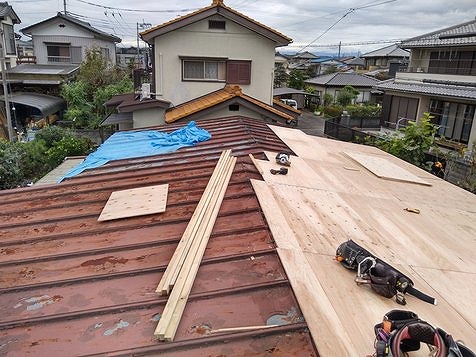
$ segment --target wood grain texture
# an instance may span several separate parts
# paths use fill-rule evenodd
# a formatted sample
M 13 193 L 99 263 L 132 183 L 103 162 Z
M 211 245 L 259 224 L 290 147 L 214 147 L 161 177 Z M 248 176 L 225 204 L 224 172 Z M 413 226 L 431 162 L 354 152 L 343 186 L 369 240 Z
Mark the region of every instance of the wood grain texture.
M 112 192 L 97 221 L 105 221 L 124 218 L 159 213 L 164 212 L 166 207 L 168 188 L 168 184 L 150 186 Z
M 319 352 L 321 356 L 349 355 L 362 356 L 373 353 L 374 327 L 389 310 L 403 308 L 393 300 L 379 296 L 367 286 L 358 286 L 354 281 L 355 273 L 344 268 L 333 259 L 337 246 L 348 239 L 352 239 L 412 278 L 418 289 L 437 298 L 439 305 L 433 306 L 408 295 L 405 309 L 414 311 L 423 319 L 448 331 L 456 339 L 462 339 L 471 349 L 476 350 L 476 306 L 473 299 L 476 294 L 476 196 L 376 148 L 303 135 L 296 129 L 272 128 L 298 157 L 292 157 L 287 178 L 268 175 L 274 153 L 265 153 L 270 161 L 257 160 L 262 169 L 264 181 L 251 181 L 276 243 L 278 252 Z M 369 157 L 386 173 L 381 178 L 360 165 L 354 158 Z M 419 209 L 419 214 L 404 211 L 406 207 Z

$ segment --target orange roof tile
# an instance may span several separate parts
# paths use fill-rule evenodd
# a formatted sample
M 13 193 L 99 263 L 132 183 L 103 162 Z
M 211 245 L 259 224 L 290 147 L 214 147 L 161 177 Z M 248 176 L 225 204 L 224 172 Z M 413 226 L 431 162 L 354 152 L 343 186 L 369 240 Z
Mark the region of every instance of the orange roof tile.
M 263 102 L 244 94 L 243 93 L 241 87 L 237 85 L 226 85 L 223 89 L 215 91 L 206 95 L 182 104 L 167 111 L 165 115 L 165 123 L 171 123 L 190 115 L 212 107 L 229 100 L 238 97 L 263 109 L 286 120 L 294 120 L 292 116 L 282 112 Z

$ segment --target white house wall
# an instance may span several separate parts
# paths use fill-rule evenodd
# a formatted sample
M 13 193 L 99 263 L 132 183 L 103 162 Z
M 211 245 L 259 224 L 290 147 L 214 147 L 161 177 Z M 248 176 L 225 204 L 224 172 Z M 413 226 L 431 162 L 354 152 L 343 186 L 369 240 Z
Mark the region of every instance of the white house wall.
M 208 30 L 208 19 L 200 21 L 155 38 L 155 60 L 156 92 L 163 95 L 164 99 L 170 100 L 175 106 L 224 87 L 225 82 L 202 82 L 182 81 L 180 56 L 201 57 L 217 57 L 235 60 L 251 60 L 251 85 L 241 85 L 244 93 L 271 105 L 272 101 L 272 81 L 275 52 L 275 46 L 274 42 L 226 19 L 226 30 Z M 218 15 L 209 19 L 224 20 Z
M 54 43 L 68 43 L 72 46 L 77 47 L 81 47 L 82 59 L 84 60 L 86 53 L 87 49 L 94 47 L 103 48 L 108 48 L 109 52 L 109 59 L 112 63 L 116 63 L 115 48 L 115 44 L 110 42 L 96 39 L 92 38 L 74 37 L 63 36 L 59 35 L 53 36 L 35 35 L 33 38 L 34 53 L 37 59 L 37 64 L 52 64 L 48 62 L 47 49 L 45 42 Z
M 136 110 L 133 113 L 133 128 L 141 128 L 146 127 L 163 125 L 165 124 L 164 117 L 165 109 L 161 108 L 148 108 L 150 109 Z
M 109 59 L 112 63 L 116 63 L 115 48 L 116 47 L 114 42 L 99 39 L 95 39 L 93 33 L 81 27 L 58 18 L 46 23 L 37 25 L 31 32 L 33 43 L 34 53 L 37 59 L 37 64 L 49 64 L 47 58 L 47 50 L 45 42 L 60 43 L 70 43 L 71 46 L 81 47 L 82 51 L 82 59 L 84 59 L 87 49 L 95 46 L 101 48 L 107 48 L 109 51 Z M 60 25 L 65 25 L 64 27 L 60 27 Z

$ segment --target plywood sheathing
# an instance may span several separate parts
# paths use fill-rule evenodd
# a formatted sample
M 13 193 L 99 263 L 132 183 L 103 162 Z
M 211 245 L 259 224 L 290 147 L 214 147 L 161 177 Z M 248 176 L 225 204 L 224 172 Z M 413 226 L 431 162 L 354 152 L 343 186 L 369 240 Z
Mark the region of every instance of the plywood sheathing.
M 112 192 L 97 221 L 104 221 L 117 219 L 165 212 L 166 207 L 168 188 L 168 184 L 163 184 L 161 185 L 157 185 L 130 189 Z
M 475 196 L 402 161 L 376 148 L 308 136 L 298 130 L 269 126 L 300 157 L 292 157 L 288 175 L 268 175 L 269 169 L 277 165 L 273 160 L 275 153 L 265 153 L 270 161 L 254 160 L 263 171 L 264 181 L 252 181 L 253 186 L 276 243 L 278 252 L 319 352 L 320 356 L 351 355 L 373 354 L 374 327 L 389 310 L 402 308 L 414 311 L 423 319 L 450 332 L 455 338 L 463 340 L 469 347 L 476 349 L 476 310 L 472 303 L 476 290 L 476 262 L 473 258 L 476 253 L 476 226 L 476 200 Z M 355 272 L 349 271 L 333 260 L 337 246 L 347 239 L 353 239 L 412 278 L 417 288 L 437 298 L 438 305 L 434 306 L 407 295 L 408 304 L 403 307 L 391 299 L 381 297 L 365 286 L 357 286 L 354 281 Z M 381 179 L 348 157 L 344 152 L 383 158 L 431 184 L 432 186 Z M 419 208 L 420 215 L 405 211 L 406 207 Z

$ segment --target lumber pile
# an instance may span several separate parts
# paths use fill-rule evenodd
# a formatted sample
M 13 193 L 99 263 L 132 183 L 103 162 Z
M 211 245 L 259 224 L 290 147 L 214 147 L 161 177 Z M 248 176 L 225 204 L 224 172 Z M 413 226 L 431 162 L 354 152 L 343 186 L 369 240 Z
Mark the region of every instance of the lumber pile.
M 231 156 L 231 150 L 225 150 L 220 157 L 202 196 L 162 277 L 155 292 L 160 295 L 169 295 L 167 302 L 154 334 L 159 340 L 172 341 L 175 335 L 189 295 L 214 225 L 227 187 L 236 162 L 236 157 Z

